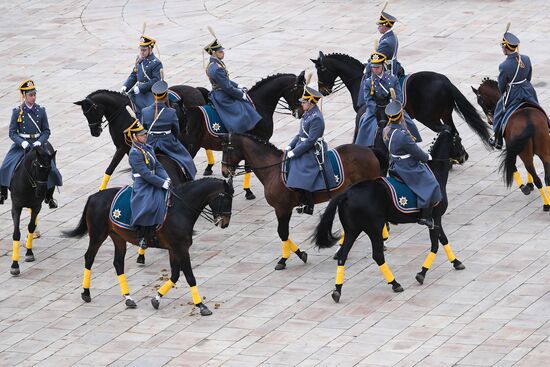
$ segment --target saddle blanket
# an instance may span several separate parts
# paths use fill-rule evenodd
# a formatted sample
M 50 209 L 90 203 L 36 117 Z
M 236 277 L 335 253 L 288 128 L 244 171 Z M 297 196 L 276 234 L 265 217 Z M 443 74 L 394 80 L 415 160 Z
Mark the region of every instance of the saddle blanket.
M 181 97 L 176 93 L 173 91 L 169 89 L 168 92 L 168 98 L 171 103 L 177 103 L 181 101 Z
M 213 106 L 209 104 L 197 107 L 201 110 L 208 131 L 212 136 L 216 137 L 222 134 L 227 134 L 228 132 L 219 115 Z
M 332 167 L 335 177 L 336 186 L 328 188 L 331 192 L 339 189 L 343 184 L 345 180 L 345 174 L 341 159 L 338 153 L 335 149 L 327 150 L 327 156 L 330 163 Z M 284 185 L 287 186 L 287 178 L 289 170 L 289 164 L 290 160 L 285 160 L 287 154 L 286 150 L 283 159 L 286 163 L 282 165 L 282 172 L 281 172 Z M 323 189 L 318 191 L 324 191 Z
M 127 185 L 120 189 L 115 196 L 112 202 L 109 214 L 109 218 L 112 223 L 119 227 L 130 230 L 136 230 L 136 228 L 131 225 L 132 213 L 130 202 L 133 187 Z M 163 224 L 166 219 L 168 209 L 168 205 L 166 205 L 165 210 Z M 169 193 L 167 190 L 165 198 L 166 203 L 168 204 L 169 197 Z M 162 225 L 158 225 L 156 230 L 162 229 Z
M 401 75 L 399 78 L 399 82 L 402 90 L 403 100 L 402 106 L 406 106 L 407 100 L 407 82 L 410 75 Z
M 393 177 L 389 176 L 390 177 L 381 177 L 381 179 L 386 185 L 394 206 L 397 210 L 403 213 L 407 214 L 419 212 L 419 210 L 417 207 L 417 197 L 414 193 L 406 184 L 399 180 Z
M 542 108 L 541 106 L 527 102 L 524 102 L 520 104 L 515 108 L 507 109 L 505 112 L 503 119 L 501 132 L 503 137 L 506 129 L 507 123 L 511 115 L 516 111 L 522 108 L 532 107 L 535 108 L 540 109 L 546 116 L 546 113 Z M 550 120 L 549 122 L 549 129 L 550 127 Z

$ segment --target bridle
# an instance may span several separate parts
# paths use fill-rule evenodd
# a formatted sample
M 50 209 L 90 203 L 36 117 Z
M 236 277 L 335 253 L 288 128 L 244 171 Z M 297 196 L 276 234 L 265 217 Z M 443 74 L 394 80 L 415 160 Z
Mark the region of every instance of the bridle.
M 87 114 L 91 112 L 89 111 L 95 110 L 101 112 L 101 119 L 98 121 L 92 123 L 88 122 L 88 127 L 96 127 L 98 126 L 102 129 L 109 125 L 110 122 L 120 115 L 125 108 L 126 108 L 127 104 L 122 105 L 114 111 L 111 115 L 107 116 L 106 117 L 103 111 L 99 110 L 99 105 L 95 103 L 91 98 L 87 98 L 87 100 L 91 101 L 91 106 L 85 111 L 82 113 L 86 116 L 87 120 L 88 118 Z
M 209 204 L 212 209 L 207 208 L 206 206 L 201 210 L 198 209 L 189 205 L 182 197 L 177 194 L 174 190 L 170 189 L 169 192 L 175 197 L 186 207 L 201 217 L 214 225 L 218 225 L 221 220 L 223 216 L 231 216 L 232 200 L 233 194 L 225 190 L 217 194 L 213 199 L 209 201 Z M 231 181 L 225 185 L 232 186 L 232 179 L 229 180 Z
M 36 189 L 39 186 L 46 186 L 47 184 L 47 177 L 46 180 L 39 180 L 35 178 L 32 174 L 35 168 L 37 169 L 44 170 L 46 169 L 51 170 L 51 164 L 49 165 L 44 165 L 39 162 L 37 157 L 34 158 L 31 163 L 30 172 L 29 171 L 26 166 L 24 162 L 24 160 L 27 154 L 25 150 L 23 161 L 21 163 L 23 167 L 25 173 L 27 177 L 31 184 L 32 188 Z
M 291 108 L 290 104 L 286 100 L 286 98 L 282 99 L 280 97 L 275 108 L 279 107 L 290 112 L 284 112 L 275 110 L 274 113 L 285 115 L 289 115 L 293 116 L 297 118 L 297 110 L 301 106 L 297 104 L 295 108 Z M 284 94 L 289 93 L 292 95 L 297 92 L 300 85 L 296 83 L 291 86 L 284 89 L 281 94 L 284 96 Z M 258 103 L 254 100 L 254 105 L 261 107 L 266 107 L 266 106 Z
M 363 77 L 362 75 L 359 77 L 355 77 L 344 79 L 336 74 L 339 74 L 333 70 L 330 70 L 327 65 L 323 62 L 323 58 L 318 58 L 319 62 L 318 67 L 319 71 L 324 72 L 329 72 L 336 75 L 334 82 L 332 83 L 332 87 L 330 87 L 330 83 L 325 82 L 321 80 L 318 73 L 318 84 L 320 88 L 325 87 L 326 89 L 330 89 L 331 93 L 335 93 L 345 88 L 346 88 L 346 82 L 352 82 Z

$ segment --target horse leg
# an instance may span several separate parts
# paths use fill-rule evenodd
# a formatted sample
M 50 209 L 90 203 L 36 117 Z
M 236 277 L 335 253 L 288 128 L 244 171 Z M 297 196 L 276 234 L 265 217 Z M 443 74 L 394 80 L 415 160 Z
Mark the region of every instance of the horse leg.
M 207 166 L 204 171 L 203 174 L 203 176 L 210 176 L 214 173 L 213 172 L 212 168 L 215 163 L 215 159 L 212 150 L 206 149 L 208 150 L 205 150 L 207 158 Z
M 131 297 L 126 277 L 124 271 L 124 263 L 126 251 L 126 241 L 119 236 L 112 233 L 111 238 L 115 246 L 115 250 L 113 264 L 115 268 L 122 296 L 125 298 L 125 304 L 127 308 L 135 308 L 138 306 L 135 302 Z
M 342 237 L 341 240 L 343 239 L 343 243 L 340 249 L 335 255 L 338 262 L 336 274 L 335 284 L 335 288 L 332 294 L 332 298 L 337 304 L 339 301 L 341 296 L 343 283 L 344 283 L 345 263 L 347 259 L 349 253 L 354 243 L 361 232 L 353 229 L 348 231 L 347 235 Z
M 249 166 L 245 163 L 245 173 L 243 181 L 243 188 L 245 192 L 245 196 L 247 200 L 251 200 L 256 199 L 256 197 L 253 193 L 250 188 L 251 170 Z
M 19 228 L 20 222 L 20 218 L 22 207 L 16 207 L 12 203 L 12 207 L 11 211 L 14 228 L 12 237 L 13 241 L 12 264 L 10 270 L 10 274 L 17 277 L 20 273 L 19 263 L 19 245 L 21 233 Z
M 546 162 L 543 162 L 545 175 L 546 194 L 548 199 L 548 205 L 544 205 L 543 210 L 548 212 L 549 210 L 550 212 L 550 161 Z
M 183 272 L 188 284 L 190 287 L 190 291 L 194 305 L 199 308 L 201 316 L 207 316 L 212 315 L 212 311 L 209 310 L 207 306 L 203 303 L 196 284 L 196 280 L 193 273 L 191 265 L 188 247 L 181 251 L 180 257 L 181 261 L 181 269 Z
M 431 244 L 431 249 L 424 262 L 422 266 L 421 272 L 417 273 L 416 277 L 415 277 L 417 281 L 421 284 L 423 284 L 425 279 L 426 274 L 435 259 L 438 249 L 439 228 L 439 224 L 434 226 L 434 229 L 430 229 L 429 232 Z
M 454 254 L 450 244 L 446 235 L 444 232 L 441 222 L 441 217 L 439 216 L 435 218 L 434 217 L 435 225 L 439 227 L 439 240 L 443 247 L 447 256 L 448 260 L 452 263 L 455 270 L 464 270 L 465 268 L 462 262 L 457 259 Z
M 286 262 L 289 257 L 291 251 L 295 253 L 304 263 L 307 263 L 307 259 L 308 255 L 305 251 L 301 251 L 297 245 L 289 238 L 289 222 L 292 214 L 291 210 L 290 212 L 286 211 L 282 213 L 276 210 L 276 213 L 278 221 L 278 229 L 277 229 L 279 236 L 282 241 L 282 257 L 275 266 L 275 270 L 282 270 L 286 268 Z
M 546 194 L 545 188 L 542 184 L 541 180 L 537 174 L 533 161 L 532 148 L 526 151 L 520 153 L 520 157 L 524 163 L 525 166 L 528 173 L 528 181 L 530 176 L 532 182 L 531 187 L 534 184 L 538 189 L 542 199 L 543 203 L 543 209 L 549 205 L 549 200 Z M 532 147 L 530 143 L 527 148 Z M 531 193 L 529 192 L 527 193 L 522 190 L 525 194 Z M 527 186 L 529 186 L 529 182 Z M 528 189 L 532 190 L 532 188 Z
M 31 215 L 30 220 L 28 226 L 28 233 L 25 248 L 26 246 L 25 262 L 31 262 L 36 261 L 32 250 L 34 235 L 36 229 L 37 223 L 37 218 L 40 211 L 40 206 L 38 206 L 29 210 Z
M 93 230 L 89 230 L 89 245 L 87 250 L 84 256 L 85 262 L 85 267 L 83 275 L 83 281 L 82 283 L 83 291 L 81 295 L 82 300 L 87 303 L 91 302 L 90 288 L 91 278 L 91 269 L 96 255 L 103 242 L 104 242 L 108 235 L 106 230 L 102 233 L 97 233 Z M 94 228 L 96 231 L 98 230 Z
M 113 172 L 129 149 L 126 145 L 118 147 L 111 161 L 111 162 L 107 168 L 103 177 L 99 188 L 99 191 L 106 189 L 108 183 Z
M 385 261 L 384 252 L 384 243 L 382 237 L 382 224 L 380 226 L 366 233 L 368 234 L 372 244 L 372 255 L 374 260 L 377 264 L 384 277 L 388 283 L 392 285 L 393 292 L 403 292 L 403 287 L 396 281 L 394 276 L 389 267 Z

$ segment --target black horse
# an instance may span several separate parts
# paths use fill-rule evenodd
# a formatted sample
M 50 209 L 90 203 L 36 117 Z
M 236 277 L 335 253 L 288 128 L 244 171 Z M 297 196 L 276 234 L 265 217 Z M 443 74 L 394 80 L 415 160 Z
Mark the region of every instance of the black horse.
M 108 126 L 111 137 L 116 149 L 116 151 L 109 165 L 106 170 L 99 189 L 102 190 L 106 188 L 110 177 L 124 156 L 128 154 L 130 147 L 125 141 L 123 132 L 134 120 L 126 110 L 126 106 L 130 106 L 131 103 L 127 95 L 112 91 L 106 90 L 98 90 L 88 95 L 85 99 L 73 103 L 81 107 L 84 115 L 87 119 L 91 135 L 97 137 L 101 135 L 104 127 Z M 184 85 L 177 85 L 169 88 L 180 96 L 181 100 L 173 105 L 180 117 L 182 113 L 183 105 L 188 106 L 192 106 L 203 105 L 206 101 L 205 96 L 208 92 L 203 88 L 196 88 Z
M 457 129 L 451 116 L 454 109 L 466 122 L 471 129 L 477 134 L 485 145 L 489 146 L 489 133 L 487 124 L 483 121 L 474 107 L 446 76 L 438 73 L 427 71 L 421 71 L 409 75 L 403 93 L 406 97 L 405 108 L 410 117 L 417 120 L 435 132 L 439 132 L 446 125 L 451 127 L 453 135 L 459 139 Z M 335 89 L 339 90 L 345 86 L 350 91 L 355 112 L 359 112 L 358 97 L 365 65 L 358 60 L 346 54 L 335 53 L 326 55 L 319 51 L 318 59 L 310 59 L 315 65 L 317 71 L 319 91 L 324 95 L 328 95 L 334 92 L 335 83 L 338 77 L 341 81 Z M 457 155 L 450 157 L 458 163 L 463 163 L 469 158 L 467 153 L 464 148 Z M 354 136 L 354 142 L 357 133 L 358 119 L 356 119 L 356 128 Z
M 11 212 L 14 226 L 13 235 L 13 243 L 12 264 L 10 270 L 11 275 L 16 276 L 20 274 L 19 259 L 19 245 L 21 234 L 19 227 L 21 213 L 23 208 L 30 208 L 31 212 L 26 243 L 26 249 L 25 262 L 31 262 L 35 260 L 32 249 L 33 235 L 36 228 L 37 217 L 41 209 L 41 206 L 46 194 L 48 177 L 51 170 L 51 163 L 55 158 L 56 153 L 50 143 L 44 143 L 46 144 L 27 150 L 21 162 L 15 170 L 10 185 L 11 199 L 12 205 Z
M 369 237 L 372 245 L 372 256 L 379 267 L 386 280 L 396 293 L 404 290 L 396 280 L 385 261 L 383 248 L 382 229 L 386 222 L 395 223 L 416 223 L 419 218 L 419 213 L 413 213 L 405 214 L 396 210 L 394 206 L 386 185 L 379 179 L 361 182 L 349 188 L 345 192 L 331 200 L 316 229 L 314 236 L 317 247 L 322 248 L 332 247 L 339 239 L 331 234 L 333 222 L 337 211 L 345 232 L 344 243 L 337 253 L 338 265 L 335 289 L 332 294 L 333 300 L 339 303 L 344 279 L 344 266 L 349 252 L 358 236 L 364 231 Z M 423 285 L 426 273 L 431 266 L 438 250 L 438 239 L 443 246 L 449 260 L 458 271 L 466 267 L 455 257 L 442 226 L 442 217 L 447 208 L 448 202 L 446 188 L 448 173 L 451 167 L 450 156 L 452 148 L 452 133 L 447 129 L 443 129 L 430 149 L 433 159 L 429 164 L 440 186 L 443 197 L 441 201 L 434 209 L 433 213 L 435 228 L 430 230 L 431 249 L 420 271 L 416 276 L 417 281 Z
M 152 299 L 152 303 L 155 308 L 159 307 L 161 297 L 165 295 L 177 282 L 182 270 L 189 285 L 195 306 L 200 309 L 201 315 L 205 316 L 213 314 L 203 303 L 196 286 L 196 281 L 191 268 L 189 249 L 192 244 L 193 228 L 199 216 L 204 216 L 216 225 L 226 228 L 230 223 L 233 192 L 233 187 L 224 180 L 211 178 L 204 178 L 177 186 L 171 193 L 170 205 L 165 222 L 157 232 L 158 246 L 152 246 L 169 250 L 171 277 L 159 290 L 157 296 Z M 132 308 L 136 307 L 135 301 L 131 298 L 124 271 L 124 259 L 127 241 L 137 246 L 137 239 L 136 232 L 116 226 L 109 219 L 110 206 L 116 194 L 120 188 L 111 188 L 94 194 L 89 197 L 84 208 L 82 216 L 78 225 L 74 230 L 63 232 L 66 236 L 79 238 L 89 233 L 89 246 L 85 256 L 85 265 L 82 298 L 85 302 L 91 302 L 90 288 L 91 270 L 95 257 L 100 247 L 107 238 L 111 238 L 115 246 L 115 254 L 114 263 L 122 294 L 125 298 L 126 306 Z M 207 205 L 210 206 L 211 218 L 203 213 Z

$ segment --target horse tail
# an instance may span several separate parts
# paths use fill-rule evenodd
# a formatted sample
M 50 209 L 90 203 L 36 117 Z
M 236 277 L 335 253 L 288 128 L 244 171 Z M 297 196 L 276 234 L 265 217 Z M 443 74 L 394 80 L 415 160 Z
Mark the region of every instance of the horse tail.
M 201 93 L 203 96 L 205 104 L 208 103 L 209 97 L 209 93 L 208 89 L 207 89 L 203 87 L 197 87 L 197 88 Z
M 313 237 L 318 248 L 329 248 L 333 246 L 339 239 L 339 237 L 335 237 L 332 233 L 332 227 L 338 206 L 347 199 L 347 193 L 345 192 L 340 195 L 332 199 L 329 203 L 320 221 L 315 230 Z
M 513 181 L 513 175 L 516 170 L 516 161 L 517 157 L 523 150 L 530 140 L 534 137 L 535 131 L 533 124 L 529 123 L 521 133 L 520 135 L 516 137 L 506 144 L 506 148 L 501 155 L 502 159 L 500 164 L 499 171 L 503 173 L 504 180 L 507 186 L 510 187 Z
M 380 166 L 380 170 L 381 176 L 385 176 L 389 168 L 389 159 L 388 154 L 390 154 L 386 151 L 384 151 L 380 148 L 378 148 L 374 147 L 376 148 L 371 148 L 371 149 L 375 155 L 379 162 Z
M 487 124 L 481 118 L 479 114 L 475 108 L 457 88 L 449 80 L 449 84 L 451 91 L 455 106 L 455 111 L 465 120 L 468 125 L 480 138 L 484 144 L 488 147 L 490 147 L 489 141 L 490 137 L 489 129 Z
M 83 211 L 80 221 L 78 225 L 75 229 L 68 231 L 62 231 L 63 234 L 67 237 L 76 238 L 80 238 L 84 236 L 88 231 L 86 219 L 86 215 L 89 203 L 90 203 L 91 196 L 88 198 L 84 208 Z

